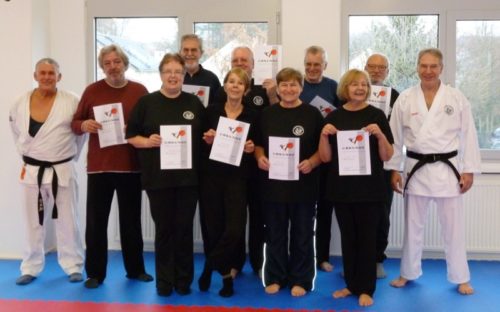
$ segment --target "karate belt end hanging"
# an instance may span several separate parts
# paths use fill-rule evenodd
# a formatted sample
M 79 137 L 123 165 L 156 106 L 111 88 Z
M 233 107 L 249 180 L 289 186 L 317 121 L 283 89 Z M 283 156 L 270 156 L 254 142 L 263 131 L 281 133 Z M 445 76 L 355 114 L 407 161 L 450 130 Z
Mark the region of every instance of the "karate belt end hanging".
M 43 161 L 32 158 L 27 156 L 23 156 L 23 160 L 26 164 L 35 166 L 39 167 L 37 175 L 38 195 L 38 205 L 37 209 L 39 221 L 39 225 L 43 225 L 44 217 L 44 205 L 42 196 L 41 191 L 41 187 L 44 173 L 46 168 L 53 168 L 54 165 L 61 164 L 72 160 L 73 157 L 58 161 L 54 162 Z M 54 204 L 52 214 L 52 219 L 58 219 L 58 214 L 56 200 L 58 188 L 58 179 L 57 174 L 55 170 L 53 170 L 53 177 L 51 182 Z

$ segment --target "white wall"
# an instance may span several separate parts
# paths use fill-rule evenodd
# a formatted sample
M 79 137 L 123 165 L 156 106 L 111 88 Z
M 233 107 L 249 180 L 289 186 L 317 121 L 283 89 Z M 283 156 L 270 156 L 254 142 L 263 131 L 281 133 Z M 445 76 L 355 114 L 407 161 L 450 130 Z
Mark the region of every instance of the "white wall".
M 2 47 L 0 54 L 0 66 L 3 72 L 0 78 L 1 91 L 0 96 L 0 121 L 0 127 L 2 150 L 2 161 L 0 165 L 0 197 L 2 201 L 0 208 L 0 258 L 19 258 L 22 254 L 25 238 L 23 227 L 22 208 L 22 190 L 18 182 L 21 165 L 21 161 L 13 143 L 8 121 L 8 112 L 14 100 L 23 93 L 34 87 L 33 78 L 33 67 L 35 62 L 42 57 L 47 56 L 53 57 L 60 62 L 63 78 L 58 87 L 81 93 L 86 83 L 84 50 L 85 52 L 84 27 L 84 0 L 20 0 L 7 2 L 0 1 L 0 40 Z M 81 186 L 85 187 L 85 176 L 80 174 Z M 84 198 L 80 198 L 80 203 L 84 203 Z M 83 168 L 82 162 L 78 167 Z

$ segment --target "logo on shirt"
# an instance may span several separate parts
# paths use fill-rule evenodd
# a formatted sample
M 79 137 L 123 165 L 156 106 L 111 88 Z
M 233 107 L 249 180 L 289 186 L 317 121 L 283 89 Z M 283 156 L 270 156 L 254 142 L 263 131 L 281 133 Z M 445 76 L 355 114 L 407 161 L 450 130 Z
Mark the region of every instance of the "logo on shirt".
M 194 119 L 195 115 L 190 111 L 185 111 L 183 114 L 183 118 L 187 120 L 191 120 Z
M 293 134 L 297 136 L 300 136 L 304 134 L 304 128 L 302 126 L 298 125 L 293 127 Z
M 288 151 L 293 149 L 294 147 L 294 146 L 293 142 L 290 142 L 286 144 L 280 144 L 280 148 L 284 151 Z
M 253 101 L 254 105 L 259 106 L 263 105 L 264 103 L 264 101 L 262 97 L 260 96 L 255 96 L 253 99 Z
M 451 116 L 454 112 L 454 108 L 450 105 L 445 105 L 444 110 L 444 111 L 446 114 Z

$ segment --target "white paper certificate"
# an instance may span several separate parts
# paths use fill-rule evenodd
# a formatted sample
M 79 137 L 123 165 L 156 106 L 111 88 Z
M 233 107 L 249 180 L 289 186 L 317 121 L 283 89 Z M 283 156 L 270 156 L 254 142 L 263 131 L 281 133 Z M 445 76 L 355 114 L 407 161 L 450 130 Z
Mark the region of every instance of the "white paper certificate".
M 262 85 L 265 79 L 274 79 L 279 70 L 282 68 L 282 46 L 278 45 L 263 45 L 257 46 L 254 50 L 254 64 L 253 76 L 255 85 Z
M 236 166 L 240 165 L 250 124 L 236 120 L 223 117 L 220 117 L 216 131 L 216 133 L 209 158 L 213 160 Z
M 270 165 L 269 172 L 269 179 L 280 180 L 299 180 L 299 172 L 298 168 L 300 156 L 300 138 L 275 137 L 271 136 L 269 138 L 269 161 Z
M 371 94 L 367 102 L 369 104 L 380 109 L 385 113 L 386 117 L 390 114 L 391 110 L 390 104 L 392 88 L 383 86 L 378 86 L 372 85 L 371 88 Z
M 183 85 L 182 87 L 182 91 L 189 93 L 190 93 L 197 96 L 206 108 L 208 106 L 209 102 L 210 87 L 206 86 L 190 85 Z
M 102 125 L 102 129 L 98 129 L 98 134 L 99 144 L 101 148 L 116 145 L 128 143 L 125 138 L 124 121 L 123 109 L 121 103 L 113 103 L 93 107 L 94 114 L 95 120 Z
M 160 126 L 160 134 L 162 141 L 160 148 L 160 161 L 161 169 L 192 169 L 192 154 L 191 150 L 192 146 L 192 140 L 191 125 L 176 125 L 174 126 Z
M 314 97 L 310 103 L 310 104 L 318 109 L 321 113 L 323 117 L 325 117 L 331 112 L 336 108 L 331 104 L 325 100 L 321 97 L 317 95 L 317 96 Z
M 351 131 L 337 131 L 337 141 L 339 165 L 339 176 L 358 175 L 371 175 L 370 149 L 368 132 L 361 130 L 353 130 Z

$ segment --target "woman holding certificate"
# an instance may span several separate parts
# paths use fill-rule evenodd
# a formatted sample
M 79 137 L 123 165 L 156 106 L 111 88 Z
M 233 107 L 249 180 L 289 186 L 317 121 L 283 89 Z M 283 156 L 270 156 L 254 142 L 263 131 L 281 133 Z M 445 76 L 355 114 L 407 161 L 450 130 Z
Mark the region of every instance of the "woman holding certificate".
M 205 122 L 205 109 L 199 99 L 194 95 L 181 91 L 185 72 L 183 59 L 177 54 L 166 54 L 160 63 L 159 68 L 162 85 L 160 90 L 140 98 L 131 115 L 127 128 L 126 135 L 128 142 L 137 148 L 140 162 L 142 186 L 149 198 L 151 213 L 155 226 L 155 240 L 156 284 L 158 295 L 169 296 L 174 289 L 180 295 L 189 294 L 194 274 L 193 251 L 193 222 L 198 196 L 198 161 Z
M 262 187 L 263 210 L 266 229 L 265 259 L 263 271 L 263 279 L 266 293 L 274 294 L 286 286 L 290 286 L 292 296 L 302 296 L 312 289 L 315 272 L 315 265 L 313 241 L 315 208 L 319 190 L 319 172 L 317 168 L 321 162 L 318 152 L 318 141 L 324 123 L 321 113 L 313 106 L 303 103 L 299 98 L 303 85 L 303 78 L 300 72 L 291 68 L 284 68 L 277 75 L 278 92 L 281 99 L 279 104 L 268 107 L 262 112 L 256 138 L 255 156 L 260 169 L 268 172 L 267 177 L 263 180 Z M 290 246 L 288 237 L 290 232 Z
M 223 297 L 229 297 L 233 295 L 233 280 L 231 272 L 232 263 L 239 246 L 239 242 L 244 239 L 246 220 L 247 190 L 247 181 L 254 150 L 254 144 L 252 140 L 257 113 L 247 106 L 243 106 L 243 97 L 250 86 L 250 79 L 245 71 L 240 68 L 234 68 L 229 71 L 224 80 L 224 90 L 227 95 L 227 101 L 222 105 L 212 105 L 207 108 L 208 131 L 204 133 L 205 147 L 202 159 L 200 183 L 200 215 L 205 226 L 207 236 L 205 242 L 206 259 L 204 269 L 199 279 L 199 291 L 207 291 L 210 287 L 212 271 L 216 270 L 221 274 L 223 287 L 219 290 L 219 295 Z
M 340 230 L 344 273 L 346 287 L 333 293 L 333 298 L 343 298 L 353 294 L 359 297 L 359 306 L 369 306 L 373 304 L 373 295 L 376 284 L 376 236 L 379 217 L 385 201 L 386 193 L 384 179 L 383 162 L 389 160 L 393 153 L 393 137 L 386 117 L 383 111 L 366 103 L 370 95 L 370 81 L 367 73 L 353 68 L 345 73 L 341 79 L 337 92 L 340 99 L 346 102 L 343 106 L 332 112 L 325 120 L 325 125 L 321 134 L 319 150 L 322 161 L 330 163 L 326 194 L 329 200 L 333 202 Z

